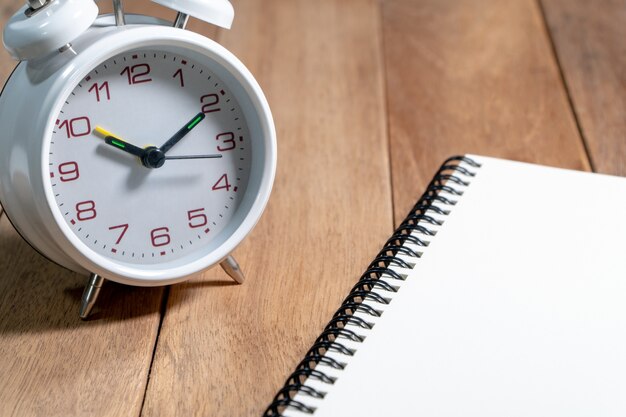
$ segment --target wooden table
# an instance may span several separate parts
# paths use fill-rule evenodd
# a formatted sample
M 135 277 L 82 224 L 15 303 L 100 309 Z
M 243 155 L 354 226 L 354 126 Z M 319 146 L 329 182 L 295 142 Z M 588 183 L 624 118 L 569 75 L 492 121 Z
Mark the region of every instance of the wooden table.
M 47 262 L 19 238 L 5 217 L 0 218 L 0 416 L 259 416 L 388 235 L 417 198 L 443 158 L 453 154 L 474 153 L 626 176 L 626 0 L 529 0 L 232 0 L 237 14 L 232 31 L 224 31 L 194 20 L 190 27 L 217 40 L 241 58 L 262 85 L 274 113 L 279 139 L 279 165 L 272 198 L 260 224 L 235 253 L 249 277 L 244 286 L 233 285 L 220 269 L 211 270 L 186 283 L 166 288 L 137 288 L 107 283 L 92 320 L 83 323 L 76 315 L 85 278 Z M 127 9 L 172 18 L 174 13 L 143 0 L 127 1 Z M 23 2 L 2 0 L 1 17 L 4 22 Z M 5 81 L 14 64 L 3 51 L 0 61 L 0 75 Z

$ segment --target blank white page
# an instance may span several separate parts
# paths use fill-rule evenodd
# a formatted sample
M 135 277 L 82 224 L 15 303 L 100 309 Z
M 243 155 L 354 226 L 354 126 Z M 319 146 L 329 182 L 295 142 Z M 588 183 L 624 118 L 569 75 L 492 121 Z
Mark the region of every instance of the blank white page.
M 551 168 L 476 156 L 469 156 L 483 164 L 435 236 L 372 330 L 363 332 L 367 340 L 351 344 L 357 350 L 353 357 L 334 355 L 347 364 L 344 370 L 330 372 L 338 378 L 334 385 L 322 384 L 327 396 L 321 401 L 299 394 L 296 399 L 316 407 L 315 417 L 448 416 L 466 417 L 567 416 L 626 416 L 626 179 Z M 302 414 L 287 410 L 285 416 Z

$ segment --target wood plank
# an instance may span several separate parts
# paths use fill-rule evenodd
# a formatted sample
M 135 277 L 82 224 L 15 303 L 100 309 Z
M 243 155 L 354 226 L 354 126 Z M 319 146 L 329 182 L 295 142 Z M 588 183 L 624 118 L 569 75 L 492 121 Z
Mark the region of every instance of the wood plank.
M 424 188 L 443 159 L 453 154 L 474 153 L 578 169 L 590 169 L 565 93 L 538 6 L 531 0 L 516 0 L 505 2 L 494 0 L 469 0 L 453 1 L 425 0 L 418 2 L 410 0 L 391 0 L 383 2 L 383 21 L 394 198 L 395 221 L 400 222 Z
M 577 117 L 589 150 L 591 160 L 596 171 L 626 176 L 626 74 L 626 0 L 617 0 L 594 2 L 575 0 L 542 0 L 543 8 L 555 48 Z
M 331 316 L 392 229 L 385 113 L 378 1 L 374 0 L 324 0 L 313 2 L 306 0 L 233 0 L 237 16 L 232 31 L 220 34 L 220 41 L 242 59 L 258 79 L 268 97 L 278 129 L 279 153 L 277 178 L 268 209 L 254 232 L 235 253 L 248 277 L 243 286 L 233 286 L 221 271 L 214 270 L 188 283 L 172 288 L 151 374 L 143 416 L 205 415 L 218 416 L 259 416 Z
M 94 415 L 103 416 L 138 415 L 143 397 L 152 352 L 158 326 L 162 288 L 136 288 L 109 283 L 103 288 L 98 304 L 100 309 L 90 321 L 82 322 L 77 315 L 85 277 L 63 269 L 40 256 L 17 235 L 4 215 L 0 222 L 0 376 L 0 415 L 25 416 L 42 416 Z
M 144 395 L 148 372 L 159 323 L 163 288 L 141 289 L 109 283 L 103 289 L 93 318 L 86 323 L 78 319 L 79 303 L 86 277 L 80 276 L 51 263 L 38 254 L 18 236 L 5 216 L 1 216 L 0 225 L 0 376 L 0 416 L 45 416 L 92 415 L 105 416 L 138 415 Z M 4 49 L 0 47 L 0 81 L 5 82 L 16 64 Z M 20 0 L 3 0 L 0 18 L 3 24 L 24 2 Z

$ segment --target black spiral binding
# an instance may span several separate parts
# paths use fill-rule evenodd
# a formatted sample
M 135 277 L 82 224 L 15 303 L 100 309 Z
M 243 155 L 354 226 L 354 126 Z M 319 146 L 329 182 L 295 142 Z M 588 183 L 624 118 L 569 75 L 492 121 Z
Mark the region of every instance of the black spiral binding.
M 403 244 L 408 243 L 420 247 L 428 247 L 430 238 L 437 233 L 428 226 L 441 226 L 444 222 L 429 215 L 435 213 L 441 216 L 449 215 L 451 208 L 457 203 L 456 199 L 463 194 L 462 188 L 469 186 L 469 181 L 476 173 L 459 164 L 463 163 L 472 168 L 479 168 L 480 164 L 465 156 L 455 156 L 445 160 L 427 187 L 425 192 L 362 275 L 324 330 L 277 394 L 264 413 L 264 417 L 281 417 L 287 407 L 294 409 L 306 414 L 314 414 L 315 408 L 293 399 L 298 392 L 313 398 L 323 399 L 326 394 L 304 384 L 307 379 L 315 379 L 333 385 L 335 379 L 316 369 L 316 365 L 320 363 L 342 370 L 345 365 L 325 355 L 325 351 L 335 351 L 347 356 L 353 356 L 356 351 L 341 344 L 337 339 L 341 336 L 355 342 L 362 342 L 365 338 L 344 326 L 349 323 L 366 331 L 371 329 L 371 324 L 353 314 L 358 311 L 377 317 L 381 315 L 380 311 L 365 302 L 369 300 L 386 305 L 391 301 L 372 290 L 377 289 L 392 293 L 398 292 L 398 287 L 380 279 L 383 275 L 399 282 L 406 278 L 388 267 L 392 266 L 408 269 L 414 268 L 411 264 L 396 255 L 401 254 L 413 259 L 421 258 L 422 253 Z M 453 197 L 441 196 L 442 191 Z

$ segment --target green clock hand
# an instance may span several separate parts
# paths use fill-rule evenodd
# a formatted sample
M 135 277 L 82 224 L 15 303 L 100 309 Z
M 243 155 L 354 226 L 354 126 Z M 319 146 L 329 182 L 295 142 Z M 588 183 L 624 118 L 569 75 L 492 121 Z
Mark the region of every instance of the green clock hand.
M 95 131 L 99 134 L 104 137 L 106 143 L 128 153 L 138 157 L 143 165 L 148 168 L 158 168 L 162 167 L 166 160 L 205 159 L 222 158 L 221 154 L 194 155 L 176 156 L 166 156 L 163 149 L 152 146 L 144 148 L 140 148 L 113 135 L 101 127 L 96 126 Z M 166 150 L 170 148 L 179 141 L 204 118 L 204 113 L 199 113 L 182 129 L 166 142 L 165 146 L 169 146 Z
M 109 136 L 105 137 L 105 143 L 106 143 L 124 151 L 133 155 L 141 158 L 145 154 L 145 150 L 122 140 L 113 136 Z
M 164 154 L 166 153 L 177 143 L 185 136 L 198 124 L 205 118 L 205 114 L 201 112 L 196 115 L 184 126 L 177 132 L 159 148 Z
M 106 144 L 110 145 L 140 158 L 144 156 L 146 152 L 145 149 L 136 146 L 117 137 L 113 135 L 109 132 L 97 125 L 94 130 L 94 131 L 103 136 Z

